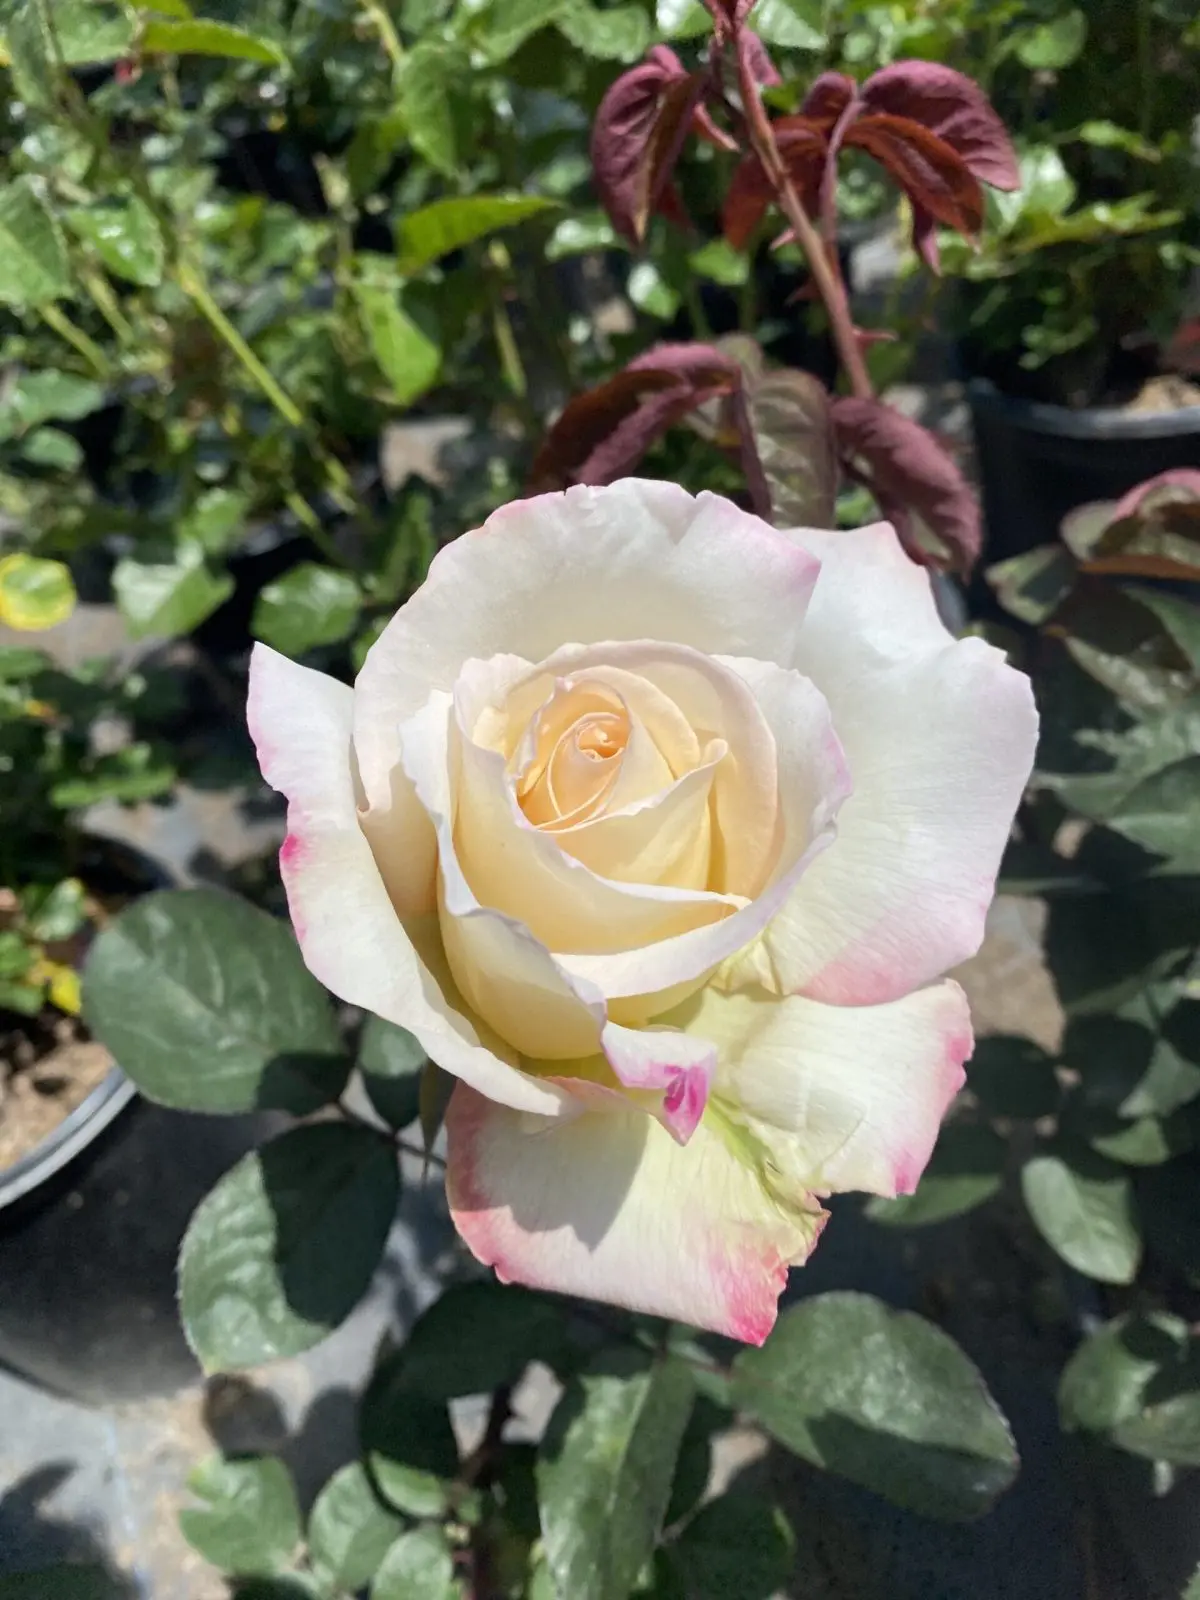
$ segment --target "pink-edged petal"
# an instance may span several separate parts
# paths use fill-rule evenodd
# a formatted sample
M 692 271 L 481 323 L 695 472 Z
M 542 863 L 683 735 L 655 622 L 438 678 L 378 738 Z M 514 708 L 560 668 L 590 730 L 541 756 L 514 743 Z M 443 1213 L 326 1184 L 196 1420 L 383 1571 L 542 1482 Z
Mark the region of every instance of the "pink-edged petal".
M 1003 850 L 1032 765 L 1037 735 L 1037 716 L 1029 679 L 1009 666 L 1001 653 L 978 639 L 966 639 L 927 655 L 873 669 L 869 661 L 857 673 L 827 684 L 836 726 L 844 742 L 856 790 L 839 815 L 837 845 L 816 861 L 765 933 L 762 948 L 769 961 L 768 983 L 782 993 L 804 995 L 836 1004 L 876 1004 L 897 998 L 972 956 L 980 946 Z
M 600 1031 L 607 1017 L 602 996 L 593 984 L 570 977 L 523 921 L 479 902 L 460 865 L 456 845 L 451 787 L 453 702 L 449 694 L 434 693 L 424 708 L 400 726 L 399 743 L 404 769 L 434 825 L 438 843 L 439 873 L 439 920 L 446 954 L 454 979 L 470 1006 L 512 1047 L 525 1056 L 548 1059 L 586 1056 L 599 1050 Z
M 248 720 L 265 780 L 288 799 L 288 835 L 279 857 L 292 920 L 307 966 L 335 995 L 412 1031 L 432 1060 L 487 1095 L 519 1109 L 554 1116 L 571 1107 L 564 1092 L 515 1068 L 515 1055 L 499 1053 L 483 1040 L 474 1019 L 454 1007 L 397 916 L 358 821 L 351 752 L 353 691 L 327 676 L 294 663 L 260 643 L 252 654 Z
M 609 1097 L 597 1097 L 596 1107 L 568 1121 L 521 1116 L 460 1087 L 456 1089 L 447 1114 L 448 1155 L 447 1192 L 454 1223 L 477 1259 L 495 1268 L 500 1280 L 600 1300 L 760 1344 L 772 1327 L 789 1266 L 808 1257 L 824 1218 L 815 1200 L 785 1208 L 766 1194 L 754 1170 L 741 1164 L 705 1121 L 683 1147 L 656 1120 Z
M 664 1019 L 716 1044 L 720 1060 L 713 1095 L 758 1133 L 780 1169 L 816 1193 L 863 1191 L 891 1197 L 913 1192 L 935 1144 L 942 1117 L 964 1081 L 963 1065 L 974 1044 L 966 998 L 959 986 L 948 980 L 881 1006 L 838 1007 L 796 997 L 780 998 L 757 989 L 724 996 L 709 988 Z
M 701 1121 L 717 1065 L 717 1048 L 708 1040 L 666 1026 L 630 1029 L 609 1021 L 602 1034 L 603 1053 L 619 1082 L 628 1089 L 661 1092 L 658 1118 L 678 1142 L 686 1145 Z

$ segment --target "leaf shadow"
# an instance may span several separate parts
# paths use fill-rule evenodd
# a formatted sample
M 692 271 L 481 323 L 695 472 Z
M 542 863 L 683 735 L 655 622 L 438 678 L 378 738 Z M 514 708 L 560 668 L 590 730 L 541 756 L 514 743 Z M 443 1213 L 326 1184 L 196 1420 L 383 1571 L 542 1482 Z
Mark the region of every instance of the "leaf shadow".
M 70 1593 L 62 1581 L 66 1574 L 61 1569 L 77 1569 L 78 1593 L 90 1600 L 139 1600 L 141 1589 L 134 1579 L 118 1569 L 96 1530 L 85 1522 L 58 1514 L 49 1503 L 77 1469 L 75 1462 L 53 1459 L 30 1471 L 0 1494 L 0 1588 L 8 1576 L 44 1574 L 46 1596 L 60 1595 L 67 1600 Z

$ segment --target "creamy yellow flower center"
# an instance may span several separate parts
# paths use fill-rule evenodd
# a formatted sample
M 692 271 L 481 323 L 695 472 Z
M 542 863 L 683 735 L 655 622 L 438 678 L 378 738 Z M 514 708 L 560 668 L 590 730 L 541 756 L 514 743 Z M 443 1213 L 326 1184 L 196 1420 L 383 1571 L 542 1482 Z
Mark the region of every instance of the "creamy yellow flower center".
M 584 822 L 602 806 L 618 778 L 630 736 L 630 717 L 618 695 L 593 684 L 561 682 L 536 717 L 532 758 L 517 786 L 517 799 L 527 819 L 535 825 L 550 831 Z

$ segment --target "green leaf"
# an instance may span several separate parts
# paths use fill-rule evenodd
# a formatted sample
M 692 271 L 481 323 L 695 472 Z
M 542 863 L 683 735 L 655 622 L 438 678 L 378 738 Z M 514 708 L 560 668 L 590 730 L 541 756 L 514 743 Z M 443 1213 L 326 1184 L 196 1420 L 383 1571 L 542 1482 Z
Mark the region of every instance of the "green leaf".
M 361 596 L 355 580 L 347 573 L 310 562 L 301 562 L 262 588 L 257 598 L 251 622 L 252 634 L 288 656 L 297 656 L 319 646 L 336 643 L 352 633 L 361 611 Z
M 453 1505 L 461 1492 L 454 1482 L 459 1469 L 457 1444 L 445 1402 L 414 1392 L 408 1384 L 404 1351 L 390 1354 L 376 1369 L 363 1400 L 360 1421 L 362 1446 L 373 1479 L 385 1501 L 413 1517 L 441 1516 Z
M 372 1014 L 366 1020 L 359 1043 L 358 1066 L 373 1107 L 392 1128 L 399 1129 L 408 1126 L 418 1116 L 420 1076 L 426 1061 L 425 1053 L 414 1036 L 404 1029 Z
M 1143 1457 L 1184 1466 L 1200 1465 L 1200 1341 L 1190 1336 L 1183 1320 L 1160 1312 L 1126 1315 L 1106 1325 L 1082 1344 L 1065 1367 L 1059 1389 L 1059 1410 L 1064 1429 L 1097 1433 L 1119 1448 Z
M 162 280 L 166 254 L 165 242 L 156 217 L 140 198 L 134 197 L 97 201 L 85 207 L 77 206 L 66 210 L 66 221 L 79 238 L 91 245 L 105 266 L 115 275 L 140 285 L 155 286 Z
M 611 223 L 603 211 L 596 209 L 563 218 L 556 226 L 547 243 L 545 253 L 547 261 L 555 261 L 594 251 L 618 250 L 626 247 L 614 231 Z
M 18 646 L 0 646 L 0 683 L 30 678 L 47 669 L 51 666 L 50 658 L 40 650 Z
M 23 459 L 33 465 L 64 472 L 74 472 L 81 466 L 84 458 L 82 448 L 72 436 L 59 429 L 42 426 L 26 435 L 21 452 Z
M 30 935 L 35 939 L 48 942 L 67 939 L 80 930 L 86 918 L 86 891 L 78 878 L 68 877 L 52 885 L 41 885 L 32 890 L 24 891 L 21 896 L 21 909 Z
M 1023 65 L 1033 70 L 1060 70 L 1071 65 L 1082 53 L 1087 37 L 1087 20 L 1082 10 L 1072 9 L 1057 17 L 1053 21 L 1033 27 L 1019 36 L 1015 51 Z
M 932 1157 L 914 1194 L 891 1199 L 873 1198 L 866 1204 L 865 1212 L 874 1222 L 904 1226 L 919 1226 L 938 1222 L 974 1209 L 999 1192 L 1003 1182 L 1006 1142 L 989 1127 L 953 1122 L 942 1130 Z
M 99 384 L 67 372 L 45 369 L 22 374 L 7 386 L 0 404 L 0 440 L 10 439 L 51 420 L 68 421 L 77 420 L 99 408 L 105 401 L 105 391 Z
M 1065 1430 L 1108 1434 L 1138 1414 L 1146 1386 L 1166 1362 L 1175 1362 L 1186 1349 L 1188 1340 L 1187 1325 L 1178 1317 L 1156 1312 L 1119 1317 L 1090 1335 L 1072 1355 L 1062 1373 L 1058 1394 L 1060 1417 Z
M 155 635 L 167 637 L 185 634 L 198 626 L 233 594 L 234 583 L 228 573 L 214 573 L 205 563 L 202 549 L 190 544 L 182 544 L 173 561 L 148 563 L 124 556 L 114 568 L 112 583 L 117 605 L 133 640 Z
M 1026 1120 L 1035 1120 L 1057 1111 L 1061 1095 L 1052 1057 L 1033 1041 L 1019 1036 L 993 1035 L 979 1039 L 967 1068 L 967 1085 L 985 1108 L 992 1114 Z
M 71 1563 L 32 1571 L 0 1575 L 0 1600 L 127 1600 L 128 1588 L 125 1580 L 110 1569 L 99 1565 Z
M 401 1519 L 382 1505 L 361 1462 L 354 1462 L 337 1471 L 320 1492 L 310 1514 L 308 1529 L 308 1549 L 313 1571 L 322 1584 L 331 1589 L 357 1591 L 371 1580 L 392 1543 L 404 1531 Z
M 734 1361 L 731 1398 L 791 1451 L 921 1514 L 957 1520 L 981 1515 L 1013 1481 L 1018 1463 L 1010 1429 L 973 1365 L 949 1337 L 915 1314 L 893 1311 L 868 1295 L 829 1292 L 784 1312 L 762 1349 L 743 1351 Z
M 181 541 L 197 546 L 210 555 L 223 554 L 237 543 L 243 531 L 250 504 L 250 496 L 242 491 L 218 485 L 201 492 L 179 522 L 178 531 Z
M 757 0 L 749 26 L 767 43 L 790 49 L 817 51 L 824 48 L 827 40 L 826 27 L 826 10 L 823 0 Z
M 533 1292 L 490 1279 L 451 1286 L 421 1315 L 390 1370 L 395 1393 L 408 1392 L 435 1401 L 491 1392 L 518 1379 L 532 1360 L 555 1366 L 563 1351 L 562 1310 L 554 1303 Z M 487 1338 L 480 1338 L 480 1329 L 487 1329 Z
M 475 37 L 491 64 L 496 65 L 504 61 L 535 33 L 554 22 L 567 8 L 570 0 L 492 0 L 475 21 Z
M 758 1493 L 735 1489 L 706 1504 L 687 1526 L 671 1550 L 683 1570 L 690 1595 L 699 1600 L 768 1600 L 785 1587 L 791 1572 L 795 1540 L 783 1511 L 767 1503 Z
M 1064 1146 L 1061 1151 L 1049 1150 L 1028 1160 L 1021 1172 L 1022 1191 L 1031 1216 L 1041 1234 L 1069 1266 L 1100 1281 L 1119 1285 L 1133 1282 L 1141 1256 L 1141 1243 L 1132 1191 L 1127 1177 L 1118 1167 L 1083 1149 Z
M 287 55 L 273 42 L 233 25 L 207 19 L 175 20 L 147 18 L 138 37 L 141 54 L 192 54 L 250 61 L 273 66 L 287 65 Z
M 651 34 L 649 17 L 639 5 L 625 4 L 603 10 L 583 0 L 571 0 L 555 19 L 556 25 L 570 43 L 585 54 L 597 59 L 632 63 L 640 60 L 649 46 Z
M 10 47 L 16 64 L 43 86 L 47 79 L 47 69 L 58 63 L 68 67 L 98 65 L 120 59 L 130 53 L 133 27 L 117 5 L 97 0 L 54 0 L 53 7 L 44 7 L 40 0 L 19 0 L 12 8 L 6 7 Z
M 634 264 L 630 271 L 626 287 L 630 301 L 640 310 L 646 314 L 665 321 L 674 317 L 681 303 L 681 296 L 665 279 L 657 266 L 649 260 L 640 260 Z
M 1133 130 L 1125 128 L 1109 120 L 1097 119 L 1084 122 L 1074 133 L 1075 138 L 1094 147 L 1119 149 L 1140 159 L 1156 163 L 1162 160 L 1162 151 Z
M 359 282 L 354 286 L 354 294 L 364 332 L 376 362 L 391 386 L 394 402 L 400 406 L 408 406 L 434 384 L 441 370 L 442 354 L 439 344 L 403 309 L 399 285 Z
M 984 575 L 995 590 L 1000 604 L 1013 615 L 1030 624 L 1040 625 L 1048 619 L 1066 597 L 1075 581 L 1076 567 L 1070 554 L 1060 543 L 1036 548 L 990 567 Z
M 1196 1571 L 1185 1590 L 1181 1600 L 1200 1600 L 1200 1566 Z
M 712 1474 L 713 1448 L 713 1434 L 730 1423 L 728 1413 L 699 1392 L 683 1433 L 672 1479 L 671 1495 L 664 1520 L 666 1526 L 671 1527 L 696 1509 L 707 1490 Z
M 307 970 L 289 926 L 238 897 L 212 888 L 162 891 L 139 898 L 104 929 L 90 951 L 84 975 L 84 1008 L 90 1029 L 105 1042 L 148 1098 L 177 1109 L 215 1113 L 235 1113 L 270 1106 L 304 1115 L 337 1098 L 349 1076 L 335 1017 L 325 991 Z
M 216 1455 L 199 1465 L 188 1478 L 188 1488 L 205 1503 L 203 1508 L 185 1507 L 179 1514 L 179 1525 L 186 1539 L 210 1564 L 227 1573 L 245 1575 L 277 1573 L 289 1560 L 301 1538 L 300 1513 L 290 1475 L 283 1462 L 271 1457 L 224 1458 Z
M 447 1106 L 459 1080 L 430 1060 L 422 1071 L 419 1087 L 419 1118 L 425 1151 L 427 1155 L 431 1152 L 443 1123 Z
M 462 162 L 461 117 L 458 101 L 464 82 L 469 81 L 471 70 L 469 55 L 460 47 L 433 40 L 421 40 L 404 58 L 397 80 L 397 108 L 410 142 L 419 155 L 439 172 L 451 177 L 456 174 Z
M 709 32 L 712 26 L 712 17 L 699 0 L 655 0 L 655 19 L 658 32 L 664 37 L 670 39 L 689 39 Z M 757 19 L 750 25 L 757 31 Z
M 711 241 L 688 256 L 688 265 L 695 274 L 727 287 L 736 287 L 746 283 L 749 273 L 750 264 L 748 255 L 743 252 L 734 250 L 723 238 Z
M 625 1600 L 652 1552 L 669 1499 L 673 1470 L 695 1392 L 688 1367 L 676 1359 L 649 1361 L 637 1351 L 607 1351 L 568 1386 L 552 1418 L 540 1451 L 537 1478 L 546 1558 L 559 1591 L 575 1600 Z
M 235 1369 L 302 1352 L 316 1344 L 343 1321 L 365 1293 L 382 1255 L 399 1197 L 399 1169 L 392 1143 L 361 1126 L 329 1122 L 297 1127 L 242 1159 L 204 1200 L 194 1214 L 183 1243 L 179 1266 L 180 1309 L 187 1337 L 206 1372 Z
M 315 1579 L 305 1573 L 291 1572 L 286 1574 L 270 1576 L 256 1576 L 236 1584 L 233 1591 L 233 1600 L 328 1600 L 328 1591 L 320 1586 Z
M 41 631 L 64 621 L 75 609 L 76 593 L 69 569 L 60 561 L 38 558 L 23 552 L 15 552 L 0 558 L 0 624 L 21 631 Z
M 462 1594 L 454 1579 L 452 1555 L 442 1529 L 435 1527 L 421 1527 L 404 1534 L 392 1545 L 376 1575 L 370 1589 L 370 1600 L 454 1600 Z
M 513 194 L 509 195 L 477 195 L 439 200 L 408 214 L 400 222 L 398 232 L 398 266 L 403 275 L 412 276 L 443 256 L 498 231 L 555 208 L 556 203 L 539 196 Z

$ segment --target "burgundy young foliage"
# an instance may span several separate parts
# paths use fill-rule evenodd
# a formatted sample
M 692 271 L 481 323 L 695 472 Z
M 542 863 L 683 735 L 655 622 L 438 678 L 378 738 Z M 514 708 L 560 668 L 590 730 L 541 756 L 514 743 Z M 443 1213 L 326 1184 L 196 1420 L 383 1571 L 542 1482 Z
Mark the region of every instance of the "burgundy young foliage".
M 532 469 L 531 492 L 541 492 L 575 483 L 604 484 L 630 472 L 657 440 L 691 411 L 736 388 L 741 378 L 737 363 L 714 347 L 700 344 L 673 344 L 650 348 L 609 381 L 570 400 L 544 440 Z
M 591 134 L 591 160 L 599 196 L 616 230 L 635 245 L 643 241 L 651 216 L 658 210 L 684 221 L 683 207 L 672 187 L 672 173 L 700 105 L 705 80 L 701 74 L 689 74 L 671 49 L 655 45 L 645 60 L 616 79 L 602 98 Z
M 911 201 L 914 244 L 931 268 L 938 270 L 936 227 L 939 222 L 972 238 L 983 220 L 982 182 L 1005 190 L 1019 186 L 1019 170 L 1009 136 L 983 91 L 970 79 L 948 67 L 926 62 L 900 62 L 875 73 L 861 88 L 843 73 L 826 72 L 815 80 L 797 115 L 779 119 L 772 125 L 776 140 L 806 210 L 831 212 L 838 154 L 844 145 L 860 147 L 880 162 Z M 770 200 L 772 191 L 764 175 L 745 162 L 735 176 L 725 211 L 726 238 L 748 237 Z
M 885 516 L 892 522 L 907 552 L 916 560 L 928 565 L 935 559 L 918 539 L 913 519 L 921 521 L 947 553 L 948 565 L 962 573 L 969 572 L 980 554 L 982 531 L 978 500 L 955 463 L 930 431 L 879 400 L 844 397 L 833 401 L 832 414 L 839 457 L 847 474 L 870 489 Z

